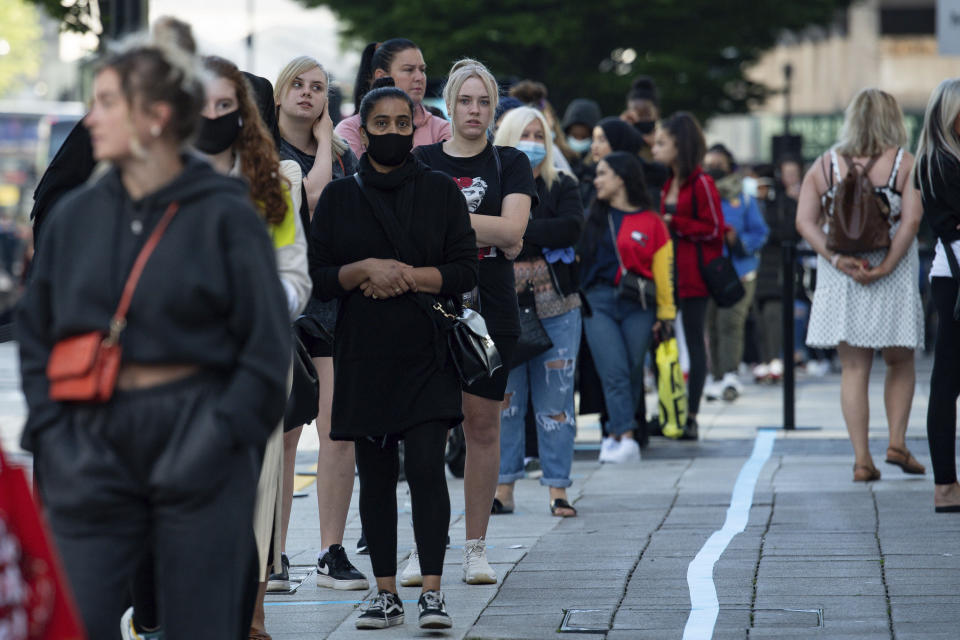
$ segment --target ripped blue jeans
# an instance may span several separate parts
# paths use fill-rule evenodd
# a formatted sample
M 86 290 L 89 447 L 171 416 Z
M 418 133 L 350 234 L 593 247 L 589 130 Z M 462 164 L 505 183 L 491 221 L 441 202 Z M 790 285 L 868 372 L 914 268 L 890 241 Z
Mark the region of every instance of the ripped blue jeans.
M 576 430 L 574 399 L 574 375 L 581 334 L 581 313 L 579 308 L 556 317 L 540 319 L 554 346 L 544 353 L 512 369 L 508 378 L 501 420 L 499 484 L 513 483 L 524 476 L 525 420 L 529 397 L 535 412 L 540 460 L 543 473 L 540 483 L 546 486 L 565 488 L 571 485 L 570 475 Z

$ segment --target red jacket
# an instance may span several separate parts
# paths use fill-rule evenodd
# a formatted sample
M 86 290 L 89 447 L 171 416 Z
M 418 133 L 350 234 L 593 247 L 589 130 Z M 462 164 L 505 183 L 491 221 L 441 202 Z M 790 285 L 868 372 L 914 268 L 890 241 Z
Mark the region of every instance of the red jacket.
M 675 239 L 675 259 L 677 266 L 677 292 L 680 299 L 709 296 L 701 275 L 696 248 L 698 243 L 702 248 L 704 264 L 722 255 L 724 223 L 721 201 L 712 178 L 697 167 L 679 189 L 676 213 L 672 217 L 669 228 Z M 673 176 L 666 181 L 661 194 L 661 215 L 665 214 L 665 201 L 673 180 Z M 693 193 L 696 192 L 696 217 L 693 212 Z
M 661 218 L 652 209 L 635 213 L 627 214 L 623 219 L 617 235 L 617 249 L 624 267 L 629 271 L 655 282 L 658 319 L 673 320 L 676 316 L 673 281 L 673 248 L 669 233 Z M 623 272 L 617 272 L 616 283 L 620 281 Z

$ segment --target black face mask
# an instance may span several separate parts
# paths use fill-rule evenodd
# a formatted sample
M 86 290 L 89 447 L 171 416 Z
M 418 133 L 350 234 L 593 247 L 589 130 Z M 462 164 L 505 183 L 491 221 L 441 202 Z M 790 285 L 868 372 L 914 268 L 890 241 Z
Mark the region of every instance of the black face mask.
M 373 160 L 384 166 L 393 167 L 402 165 L 413 148 L 413 134 L 407 135 L 392 133 L 377 135 L 372 135 L 367 131 L 368 142 L 367 152 Z
M 653 132 L 656 126 L 656 121 L 652 120 L 647 121 L 639 121 L 634 124 L 635 129 L 642 135 L 648 135 Z
M 211 155 L 218 154 L 228 149 L 236 140 L 239 135 L 242 124 L 239 109 L 214 119 L 202 117 L 198 135 L 194 144 L 196 148 L 204 153 Z
M 720 168 L 713 167 L 706 170 L 705 172 L 715 180 L 719 180 L 727 176 L 727 172 Z

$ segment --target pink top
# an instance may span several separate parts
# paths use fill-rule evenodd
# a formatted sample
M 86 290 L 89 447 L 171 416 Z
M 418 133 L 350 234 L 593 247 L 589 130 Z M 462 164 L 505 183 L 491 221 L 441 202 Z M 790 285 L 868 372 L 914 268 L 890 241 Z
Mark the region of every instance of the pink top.
M 432 144 L 452 138 L 449 122 L 426 111 L 422 105 L 416 105 L 414 123 L 415 127 L 413 143 L 414 147 Z M 356 114 L 341 121 L 335 128 L 335 132 L 346 140 L 354 154 L 359 158 L 367 150 L 360 140 L 360 115 Z

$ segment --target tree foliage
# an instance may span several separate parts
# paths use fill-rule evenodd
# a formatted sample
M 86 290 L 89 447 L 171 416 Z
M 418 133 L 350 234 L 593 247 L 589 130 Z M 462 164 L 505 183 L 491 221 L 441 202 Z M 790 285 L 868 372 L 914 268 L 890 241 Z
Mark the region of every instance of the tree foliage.
M 35 8 L 21 0 L 3 0 L 0 4 L 0 97 L 15 88 L 39 69 L 42 31 Z
M 60 22 L 61 29 L 83 33 L 96 30 L 97 21 L 94 15 L 96 0 L 25 0 L 43 9 L 47 14 Z
M 641 73 L 653 76 L 661 90 L 664 112 L 682 108 L 706 116 L 716 113 L 741 112 L 765 98 L 770 88 L 747 81 L 743 70 L 774 44 L 785 30 L 795 31 L 832 21 L 849 0 L 806 0 L 802 2 L 682 0 L 459 0 L 298 0 L 307 6 L 329 6 L 342 21 L 342 34 L 353 42 L 363 43 L 401 36 L 412 39 L 422 48 L 432 76 L 443 76 L 451 63 L 462 57 L 480 58 L 501 79 L 509 76 L 544 81 L 549 88 L 551 101 L 560 108 L 576 96 L 596 98 L 606 113 L 619 113 L 633 77 Z

